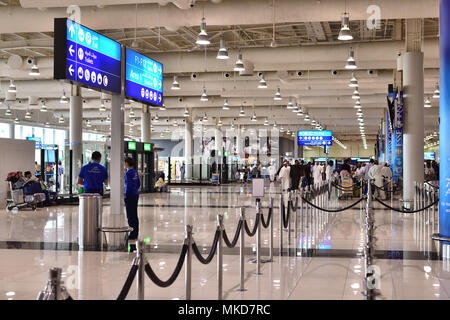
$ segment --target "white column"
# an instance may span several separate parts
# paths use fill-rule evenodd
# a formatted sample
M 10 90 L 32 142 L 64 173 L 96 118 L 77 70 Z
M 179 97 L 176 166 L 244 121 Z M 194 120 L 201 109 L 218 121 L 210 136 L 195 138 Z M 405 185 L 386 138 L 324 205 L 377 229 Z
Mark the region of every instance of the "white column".
M 112 94 L 111 111 L 111 152 L 110 156 L 111 160 L 110 167 L 110 180 L 111 194 L 110 199 L 111 215 L 123 215 L 124 211 L 124 170 L 123 166 L 124 160 L 124 99 L 122 95 Z
M 237 134 L 236 135 L 236 152 L 238 156 L 239 157 L 243 157 L 243 148 L 244 142 L 242 139 L 241 129 L 240 125 L 237 125 L 235 131 L 236 129 Z
M 298 158 L 298 148 L 299 150 L 297 141 L 294 136 L 293 141 L 293 158 L 296 158 L 294 159 Z
M 73 167 L 72 169 L 74 181 L 71 182 L 73 186 L 75 184 L 82 165 L 82 118 L 83 120 L 82 111 L 83 105 L 82 101 L 81 92 L 81 87 L 74 85 L 72 85 L 70 101 L 70 124 L 69 129 L 70 149 L 72 150 L 73 160 L 72 158 Z
M 193 156 L 193 126 L 192 121 L 190 118 L 186 118 L 185 127 L 185 145 L 184 149 L 185 163 L 185 170 L 186 168 L 185 177 L 187 179 L 192 179 L 192 170 L 193 170 L 192 166 L 193 160 L 192 162 Z
M 11 139 L 15 139 L 15 125 L 12 123 L 10 123 L 9 126 L 9 138 Z
M 414 197 L 414 192 L 413 185 L 414 181 L 419 182 L 424 182 L 424 147 L 424 76 L 423 61 L 424 57 L 423 52 L 406 52 L 403 57 L 403 76 L 404 98 L 405 102 L 404 109 L 404 123 L 403 146 L 403 197 L 404 201 L 412 201 Z
M 142 106 L 141 121 L 141 142 L 150 142 L 151 138 L 151 116 L 150 111 L 148 106 L 143 104 Z

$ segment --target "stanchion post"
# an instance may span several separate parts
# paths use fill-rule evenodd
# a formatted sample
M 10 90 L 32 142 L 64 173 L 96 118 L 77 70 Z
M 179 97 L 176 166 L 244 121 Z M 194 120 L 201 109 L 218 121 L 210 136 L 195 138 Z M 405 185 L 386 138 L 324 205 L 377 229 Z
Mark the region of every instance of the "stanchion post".
M 298 225 L 298 213 L 297 215 L 298 207 L 298 194 L 296 189 L 294 192 L 294 199 L 295 197 L 294 206 L 295 210 L 294 222 L 294 230 L 295 244 L 295 248 L 297 248 L 297 237 L 298 231 L 297 233 Z
M 191 300 L 192 282 L 192 244 L 193 226 L 191 225 L 186 225 L 185 228 L 185 244 L 188 246 L 186 255 L 185 274 L 185 299 L 187 300 Z
M 269 246 L 270 244 L 269 251 L 269 262 L 272 262 L 273 260 L 273 223 L 274 219 L 273 206 L 273 199 L 271 196 L 270 201 L 270 207 L 272 211 L 272 215 L 270 219 L 270 229 Z
M 137 243 L 136 257 L 138 260 L 137 284 L 137 299 L 140 300 L 144 300 L 145 298 L 145 291 L 144 293 L 145 285 L 145 278 L 144 269 L 145 265 L 144 250 L 144 242 L 143 240 L 140 240 L 136 241 L 136 245 Z
M 218 300 L 222 300 L 223 283 L 223 240 L 222 242 L 223 234 L 223 216 L 222 214 L 218 214 L 217 218 L 217 222 L 219 229 L 219 239 L 217 245 L 217 279 L 218 293 L 217 298 Z
M 280 214 L 279 229 L 279 255 L 282 256 L 283 246 L 283 233 L 282 235 L 283 229 L 283 223 L 284 209 L 283 207 L 284 203 L 283 194 L 281 194 L 280 199 L 280 205 L 279 210 Z
M 256 200 L 256 220 L 257 224 L 255 227 L 257 228 L 256 241 L 256 275 L 261 275 L 260 268 L 261 270 L 261 255 L 260 257 L 261 251 L 261 221 L 260 204 L 260 200 L 258 197 Z
M 245 277 L 245 231 L 244 224 L 246 219 L 245 218 L 245 208 L 241 207 L 240 210 L 240 219 L 242 224 L 240 238 L 240 287 L 239 291 L 245 291 L 244 285 Z

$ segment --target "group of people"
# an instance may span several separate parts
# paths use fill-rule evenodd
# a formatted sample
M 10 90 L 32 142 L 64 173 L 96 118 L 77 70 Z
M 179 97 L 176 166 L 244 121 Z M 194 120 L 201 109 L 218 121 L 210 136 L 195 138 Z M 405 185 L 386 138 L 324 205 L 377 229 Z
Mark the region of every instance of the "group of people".
M 334 164 L 332 160 L 328 161 L 327 164 L 315 162 L 314 166 L 311 162 L 306 163 L 302 160 L 295 160 L 294 164 L 289 164 L 289 161 L 285 160 L 282 166 L 276 171 L 274 163 L 269 167 L 270 179 L 273 183 L 277 177 L 281 182 L 281 187 L 283 191 L 290 189 L 290 190 L 307 189 L 313 184 L 315 186 L 319 185 L 321 181 L 329 181 L 332 177 L 334 173 Z
M 124 162 L 124 168 L 126 171 L 124 180 L 125 184 L 124 200 L 125 204 L 128 223 L 133 229 L 128 238 L 128 240 L 136 241 L 139 233 L 139 222 L 137 209 L 138 205 L 139 195 L 140 181 L 138 173 L 134 168 L 134 160 L 131 158 L 126 158 Z M 96 151 L 92 153 L 91 159 L 92 161 L 82 167 L 78 176 L 78 184 L 83 185 L 84 193 L 97 193 L 103 195 L 103 184 L 108 185 L 108 175 L 107 170 L 104 166 L 100 164 L 101 158 L 100 152 Z M 135 252 L 136 248 L 135 243 L 130 243 L 130 250 Z

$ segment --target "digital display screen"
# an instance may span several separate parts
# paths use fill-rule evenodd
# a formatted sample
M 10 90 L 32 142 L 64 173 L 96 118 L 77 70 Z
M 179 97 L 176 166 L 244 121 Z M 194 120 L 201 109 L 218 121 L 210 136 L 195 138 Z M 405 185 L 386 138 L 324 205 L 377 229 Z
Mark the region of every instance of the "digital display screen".
M 55 34 L 54 43 L 55 47 L 54 62 L 54 79 L 66 79 L 86 85 L 92 88 L 119 93 L 121 92 L 121 44 L 109 38 L 66 18 L 57 18 L 55 21 Z
M 136 142 L 130 141 L 128 143 L 128 149 L 131 150 L 136 150 Z
M 298 145 L 309 146 L 331 146 L 332 144 L 332 131 L 298 131 Z
M 144 143 L 144 151 L 151 151 L 151 144 L 147 143 Z
M 41 149 L 42 144 L 41 143 L 41 138 L 37 137 L 27 137 L 27 140 L 30 140 L 35 141 L 35 149 Z
M 424 152 L 424 160 L 435 160 L 435 152 Z
M 144 103 L 157 106 L 162 106 L 163 102 L 163 66 L 162 64 L 126 47 L 125 52 L 126 57 L 125 60 L 125 95 L 128 99 L 132 99 Z

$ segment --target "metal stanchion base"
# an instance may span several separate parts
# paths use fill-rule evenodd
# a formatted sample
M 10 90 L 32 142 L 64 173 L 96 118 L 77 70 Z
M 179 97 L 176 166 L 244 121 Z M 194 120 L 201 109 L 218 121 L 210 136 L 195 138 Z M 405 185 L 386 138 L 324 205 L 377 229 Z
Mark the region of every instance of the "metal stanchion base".
M 241 288 L 234 290 L 237 292 L 243 292 L 248 290 L 246 289 L 239 289 Z
M 450 242 L 450 238 L 445 237 L 441 237 L 440 234 L 436 233 L 435 233 L 433 234 L 432 234 L 431 238 L 434 240 L 445 242 Z
M 249 260 L 248 258 L 248 263 L 252 264 L 256 264 L 257 260 L 256 258 L 250 258 Z M 273 260 L 267 259 L 263 259 L 261 258 L 260 262 L 263 263 L 273 262 Z
M 372 297 L 380 296 L 381 294 L 379 290 L 377 289 L 370 289 L 366 291 L 362 291 L 361 294 L 369 298 Z

